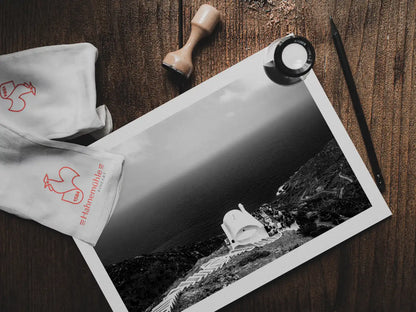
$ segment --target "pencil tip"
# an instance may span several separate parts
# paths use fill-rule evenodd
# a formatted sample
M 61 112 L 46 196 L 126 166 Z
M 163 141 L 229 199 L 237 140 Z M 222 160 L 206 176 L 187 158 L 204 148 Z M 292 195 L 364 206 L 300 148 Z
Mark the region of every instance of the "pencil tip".
M 338 31 L 333 20 L 332 16 L 330 16 L 330 20 L 331 30 L 332 34 L 334 34 L 338 32 Z

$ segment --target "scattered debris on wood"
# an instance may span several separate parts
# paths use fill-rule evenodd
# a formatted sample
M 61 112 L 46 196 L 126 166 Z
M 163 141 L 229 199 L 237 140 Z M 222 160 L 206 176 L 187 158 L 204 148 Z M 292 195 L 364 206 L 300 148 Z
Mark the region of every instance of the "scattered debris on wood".
M 295 3 L 291 0 L 282 0 L 284 1 L 279 1 L 278 5 L 269 13 L 269 20 L 266 25 L 270 27 L 280 23 L 282 19 L 295 18 L 297 17 L 296 12 L 296 7 Z
M 281 21 L 285 19 L 295 19 L 298 17 L 296 4 L 295 4 L 294 0 L 244 0 L 242 1 L 248 4 L 247 8 L 248 10 L 266 14 L 268 20 L 265 26 L 271 27 L 281 23 Z

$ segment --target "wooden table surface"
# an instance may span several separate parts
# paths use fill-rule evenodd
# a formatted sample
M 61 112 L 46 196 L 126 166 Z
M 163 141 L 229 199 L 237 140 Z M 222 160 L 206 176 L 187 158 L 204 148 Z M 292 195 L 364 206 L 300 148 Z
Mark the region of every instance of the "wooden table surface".
M 114 1 L 44 0 L 2 0 L 0 4 L 0 54 L 41 46 L 88 41 L 95 45 L 100 54 L 96 67 L 98 104 L 108 104 L 117 129 L 261 49 L 277 38 L 291 32 L 306 36 L 315 46 L 317 59 L 314 70 L 363 158 L 368 165 L 363 143 L 331 38 L 328 17 L 333 17 L 341 33 L 387 185 L 384 197 L 392 210 L 393 216 L 224 308 L 220 311 L 416 311 L 416 182 L 416 104 L 416 8 L 413 0 L 296 0 L 296 10 L 286 15 L 276 7 L 257 8 L 254 2 L 238 0 L 214 0 L 209 2 L 222 12 L 222 22 L 211 37 L 204 40 L 194 51 L 195 71 L 189 82 L 180 83 L 168 75 L 160 64 L 165 54 L 182 46 L 190 32 L 190 20 L 203 1 L 121 0 Z M 29 221 L 0 211 L 0 311 L 110 311 L 109 306 L 71 238 Z

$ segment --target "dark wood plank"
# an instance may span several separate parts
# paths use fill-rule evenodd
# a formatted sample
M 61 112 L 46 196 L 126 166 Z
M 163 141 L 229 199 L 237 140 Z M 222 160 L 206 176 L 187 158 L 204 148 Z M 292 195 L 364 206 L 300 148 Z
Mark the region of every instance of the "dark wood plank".
M 117 128 L 151 110 L 185 89 L 200 83 L 266 46 L 273 40 L 293 31 L 309 38 L 317 50 L 318 59 L 314 69 L 345 126 L 367 164 L 365 150 L 330 36 L 327 21 L 330 14 L 334 17 L 343 39 L 388 187 L 385 197 L 394 213 L 393 217 L 323 254 L 223 309 L 229 311 L 416 311 L 416 256 L 416 216 L 415 207 L 416 163 L 416 111 L 413 102 L 416 97 L 416 9 L 414 0 L 354 0 L 342 1 L 296 0 L 296 13 L 284 16 L 272 27 L 267 25 L 272 18 L 265 8 L 251 9 L 249 1 L 209 1 L 223 13 L 223 22 L 213 35 L 196 47 L 194 57 L 195 73 L 184 86 L 172 79 L 162 70 L 160 63 L 165 53 L 177 48 L 189 37 L 190 20 L 203 1 L 36 1 L 8 1 L 0 2 L 0 54 L 45 45 L 88 41 L 96 45 L 100 52 L 97 68 L 98 103 L 110 106 Z M 0 311 L 109 311 L 108 305 L 71 239 L 31 222 L 0 212 Z
M 256 1 L 209 1 L 222 12 L 222 23 L 213 36 L 203 41 L 196 49 L 194 55 L 195 71 L 188 86 L 194 86 L 268 45 L 273 40 L 292 31 L 305 36 L 314 44 L 318 57 L 314 69 L 336 110 L 367 165 L 368 161 L 354 112 L 351 105 L 347 88 L 329 32 L 328 17 L 333 16 L 341 33 L 381 164 L 388 186 L 385 198 L 394 212 L 394 216 L 254 292 L 223 309 L 225 311 L 275 311 L 281 309 L 285 311 L 412 311 L 416 309 L 413 299 L 416 294 L 415 247 L 415 202 L 414 198 L 415 110 L 412 104 L 415 94 L 415 1 L 358 1 L 303 1 L 296 2 L 296 14 L 283 16 L 281 22 L 272 27 L 267 26 L 270 16 L 266 9 L 255 7 Z M 190 20 L 203 1 L 183 1 L 183 23 L 184 41 L 188 38 L 190 31 Z
M 178 89 L 165 74 L 160 64 L 165 53 L 178 48 L 178 1 L 51 1 L 45 0 L 28 2 L 11 0 L 0 2 L 0 53 L 3 54 L 40 46 L 87 41 L 95 45 L 99 51 L 99 57 L 96 68 L 98 104 L 107 104 L 112 113 L 116 129 L 156 107 L 178 94 Z M 31 222 L 0 212 L 0 311 L 110 311 L 108 304 L 74 243 L 71 238 Z

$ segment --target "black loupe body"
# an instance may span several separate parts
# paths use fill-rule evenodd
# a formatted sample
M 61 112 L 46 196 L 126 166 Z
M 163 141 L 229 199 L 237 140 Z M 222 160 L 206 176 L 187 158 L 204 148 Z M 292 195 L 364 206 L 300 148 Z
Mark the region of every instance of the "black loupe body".
M 291 85 L 301 81 L 306 78 L 307 75 L 314 65 L 315 57 L 315 52 L 313 46 L 306 38 L 291 34 L 273 42 L 266 50 L 266 52 L 263 63 L 264 70 L 269 78 L 275 82 L 282 85 Z

